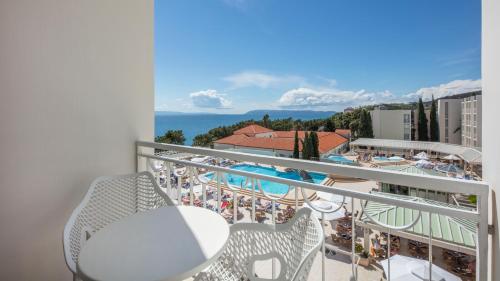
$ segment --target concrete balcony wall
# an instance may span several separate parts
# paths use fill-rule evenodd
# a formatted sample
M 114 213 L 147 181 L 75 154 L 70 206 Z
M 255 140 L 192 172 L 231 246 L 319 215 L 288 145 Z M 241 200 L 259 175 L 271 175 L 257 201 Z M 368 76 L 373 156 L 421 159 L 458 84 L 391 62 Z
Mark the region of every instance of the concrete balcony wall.
M 134 172 L 135 168 L 135 141 L 139 139 L 153 140 L 154 107 L 153 54 L 153 1 L 125 0 L 121 1 L 99 0 L 72 1 L 62 0 L 1 0 L 0 5 L 0 280 L 71 280 L 71 275 L 64 262 L 62 243 L 63 226 L 73 210 L 83 197 L 91 181 L 97 176 Z
M 500 280 L 500 238 L 499 233 L 500 217 L 498 214 L 498 205 L 500 201 L 500 178 L 499 174 L 500 168 L 500 128 L 498 124 L 498 109 L 500 106 L 500 19 L 500 1 L 494 0 L 482 0 L 482 83 L 483 97 L 482 101 L 483 115 L 482 119 L 483 165 L 483 173 L 485 180 L 489 182 L 493 190 L 492 199 L 492 217 L 495 230 L 490 246 L 491 252 L 490 266 L 492 273 L 488 280 Z

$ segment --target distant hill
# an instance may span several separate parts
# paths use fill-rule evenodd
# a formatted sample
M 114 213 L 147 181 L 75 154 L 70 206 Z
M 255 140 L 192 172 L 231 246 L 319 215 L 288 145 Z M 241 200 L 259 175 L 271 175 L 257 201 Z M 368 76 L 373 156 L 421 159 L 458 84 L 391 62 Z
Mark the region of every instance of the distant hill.
M 216 114 L 214 113 L 193 112 L 186 112 L 168 111 L 155 111 L 155 115 L 162 116 L 171 116 L 188 115 L 199 115 Z
M 249 117 L 249 119 L 261 119 L 265 114 L 269 115 L 271 119 L 280 119 L 292 117 L 295 119 L 302 119 L 306 120 L 324 118 L 334 115 L 337 112 L 333 111 L 324 111 L 302 110 L 253 110 L 245 113 L 244 115 Z

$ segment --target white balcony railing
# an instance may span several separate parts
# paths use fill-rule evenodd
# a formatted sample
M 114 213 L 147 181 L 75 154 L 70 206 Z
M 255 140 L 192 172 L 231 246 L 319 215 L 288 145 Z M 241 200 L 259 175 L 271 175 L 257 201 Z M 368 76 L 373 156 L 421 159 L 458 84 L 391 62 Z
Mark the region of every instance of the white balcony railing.
M 372 202 L 414 210 L 418 212 L 418 216 L 411 222 L 406 225 L 398 226 L 383 223 L 369 216 L 368 217 L 375 229 L 387 232 L 389 236 L 388 243 L 388 252 L 390 256 L 391 239 L 389 235 L 401 233 L 418 222 L 427 224 L 428 229 L 432 229 L 431 219 L 422 220 L 421 214 L 425 212 L 429 214 L 428 218 L 432 218 L 431 214 L 437 214 L 455 218 L 465 219 L 474 223 L 476 227 L 475 245 L 476 263 L 476 280 L 487 280 L 488 232 L 488 207 L 489 185 L 484 182 L 462 180 L 435 176 L 411 174 L 401 172 L 321 162 L 258 155 L 194 147 L 138 141 L 137 146 L 137 170 L 151 170 L 151 166 L 146 163 L 152 160 L 163 162 L 167 177 L 163 185 L 168 195 L 181 205 L 183 200 L 181 191 L 184 177 L 191 183 L 202 184 L 202 206 L 207 207 L 206 200 L 207 185 L 212 184 L 216 187 L 218 204 L 216 210 L 220 213 L 222 187 L 228 188 L 233 194 L 233 202 L 237 202 L 238 192 L 251 192 L 251 220 L 255 222 L 256 196 L 259 194 L 272 202 L 272 216 L 271 223 L 275 223 L 275 202 L 284 198 L 271 194 L 266 194 L 259 186 L 259 181 L 264 180 L 289 185 L 289 191 L 294 189 L 295 209 L 298 205 L 300 191 L 304 202 L 323 215 L 337 210 L 325 210 L 312 206 L 306 195 L 306 191 L 320 191 L 343 196 L 344 200 L 351 199 L 351 214 L 354 214 L 355 201 L 361 207 L 366 206 L 367 202 Z M 336 187 L 294 180 L 237 170 L 222 166 L 179 159 L 178 154 L 200 155 L 212 157 L 217 160 L 226 159 L 237 161 L 271 165 L 335 175 L 339 176 L 356 178 L 397 185 L 418 188 L 436 192 L 469 194 L 477 196 L 477 205 L 475 209 L 454 208 L 437 204 L 432 204 L 417 200 L 404 200 L 400 198 Z M 351 280 L 357 280 L 357 265 L 359 258 L 355 253 L 355 231 L 352 231 L 351 259 L 352 263 Z M 245 185 L 250 184 L 250 191 L 244 187 L 232 186 L 227 183 L 226 174 L 238 175 L 247 178 Z M 424 240 L 429 244 L 428 258 L 430 267 L 432 267 L 432 244 L 440 242 L 433 239 L 433 231 L 429 231 Z M 322 280 L 330 279 L 325 275 L 325 243 L 323 243 L 322 252 Z M 189 184 L 188 200 L 187 204 L 193 205 L 195 196 L 193 188 L 194 184 Z M 198 174 L 198 168 L 215 173 L 211 180 Z M 177 185 L 172 184 L 170 178 L 172 174 L 178 178 Z M 238 206 L 234 203 L 233 218 L 237 218 Z M 174 170 L 174 165 L 178 167 L 185 167 L 182 173 Z M 355 215 L 352 215 L 352 230 L 356 225 Z M 161 154 L 154 154 L 154 150 L 169 152 Z M 428 274 L 433 274 L 431 269 Z M 389 275 L 386 280 L 391 280 Z M 430 275 L 428 280 L 433 280 Z

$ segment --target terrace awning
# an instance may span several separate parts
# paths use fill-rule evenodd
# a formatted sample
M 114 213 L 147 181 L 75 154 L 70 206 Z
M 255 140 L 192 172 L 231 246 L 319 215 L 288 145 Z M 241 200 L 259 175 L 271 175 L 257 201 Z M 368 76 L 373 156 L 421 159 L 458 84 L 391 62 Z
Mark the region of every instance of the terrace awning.
M 430 268 L 427 261 L 410 257 L 399 255 L 395 255 L 390 258 L 390 276 L 391 276 L 390 280 L 395 281 L 417 281 L 428 280 Z M 434 264 L 432 266 L 432 280 L 456 281 L 460 281 L 461 279 L 455 275 Z M 387 277 L 389 272 L 388 259 L 386 259 L 380 262 Z
M 469 163 L 481 164 L 482 152 L 476 148 L 464 147 L 464 146 L 445 143 L 435 142 L 413 141 L 402 140 L 384 139 L 360 138 L 352 142 L 351 141 L 351 146 L 363 146 L 381 148 L 405 150 L 406 151 L 412 150 L 421 151 L 432 151 L 447 155 L 451 154 L 455 155 Z
M 452 247 L 454 245 L 468 249 L 473 251 L 476 247 L 476 227 L 474 222 L 460 218 L 453 218 L 448 216 L 437 214 L 432 214 L 432 231 L 433 239 L 445 242 L 451 247 L 445 247 L 454 250 L 459 250 Z M 365 211 L 373 218 L 379 222 L 388 225 L 399 227 L 409 224 L 418 217 L 418 211 L 412 209 L 368 201 L 365 206 Z M 429 231 L 429 212 L 422 212 L 420 220 L 412 227 L 402 232 L 412 234 L 411 236 L 428 239 Z M 429 204 L 444 206 L 458 209 L 471 210 L 470 208 L 466 208 L 437 201 L 414 197 L 398 195 L 386 193 L 376 192 L 376 194 L 405 200 L 417 201 Z M 361 223 L 368 225 L 375 225 L 363 212 L 360 218 Z

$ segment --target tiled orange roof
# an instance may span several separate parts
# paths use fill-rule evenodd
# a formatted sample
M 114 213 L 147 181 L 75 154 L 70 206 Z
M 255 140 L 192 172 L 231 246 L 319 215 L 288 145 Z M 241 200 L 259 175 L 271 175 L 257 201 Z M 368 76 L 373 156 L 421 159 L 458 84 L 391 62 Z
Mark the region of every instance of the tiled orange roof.
M 235 131 L 234 132 L 235 135 L 244 134 L 249 136 L 253 136 L 256 134 L 262 133 L 273 132 L 273 130 L 269 129 L 259 125 L 253 124 L 240 129 Z
M 273 137 L 280 138 L 294 138 L 295 134 L 295 131 L 274 131 L 273 133 Z M 316 132 L 318 136 L 320 138 L 331 133 L 332 132 Z M 306 131 L 298 131 L 298 135 L 300 139 L 304 139 Z
M 350 136 L 351 134 L 351 130 L 349 129 L 337 129 L 336 128 L 335 133 L 339 134 L 343 136 Z
M 216 143 L 223 144 L 236 145 L 249 138 L 249 137 L 243 134 L 239 134 L 241 135 L 232 135 L 215 141 Z
M 245 134 L 234 135 L 215 141 L 215 143 L 222 144 L 226 144 L 245 147 L 293 151 L 295 131 L 274 131 L 272 137 L 261 137 L 249 136 Z M 325 153 L 348 141 L 347 139 L 337 133 L 329 132 L 317 132 L 319 140 L 319 149 L 320 153 Z M 298 131 L 299 138 L 303 139 L 305 135 L 305 131 Z M 299 150 L 302 151 L 302 143 L 299 141 Z
M 322 135 L 318 134 L 319 140 L 319 152 L 321 153 L 325 153 L 349 141 L 347 139 L 339 134 L 332 132 L 330 132 L 326 134 L 322 136 Z

